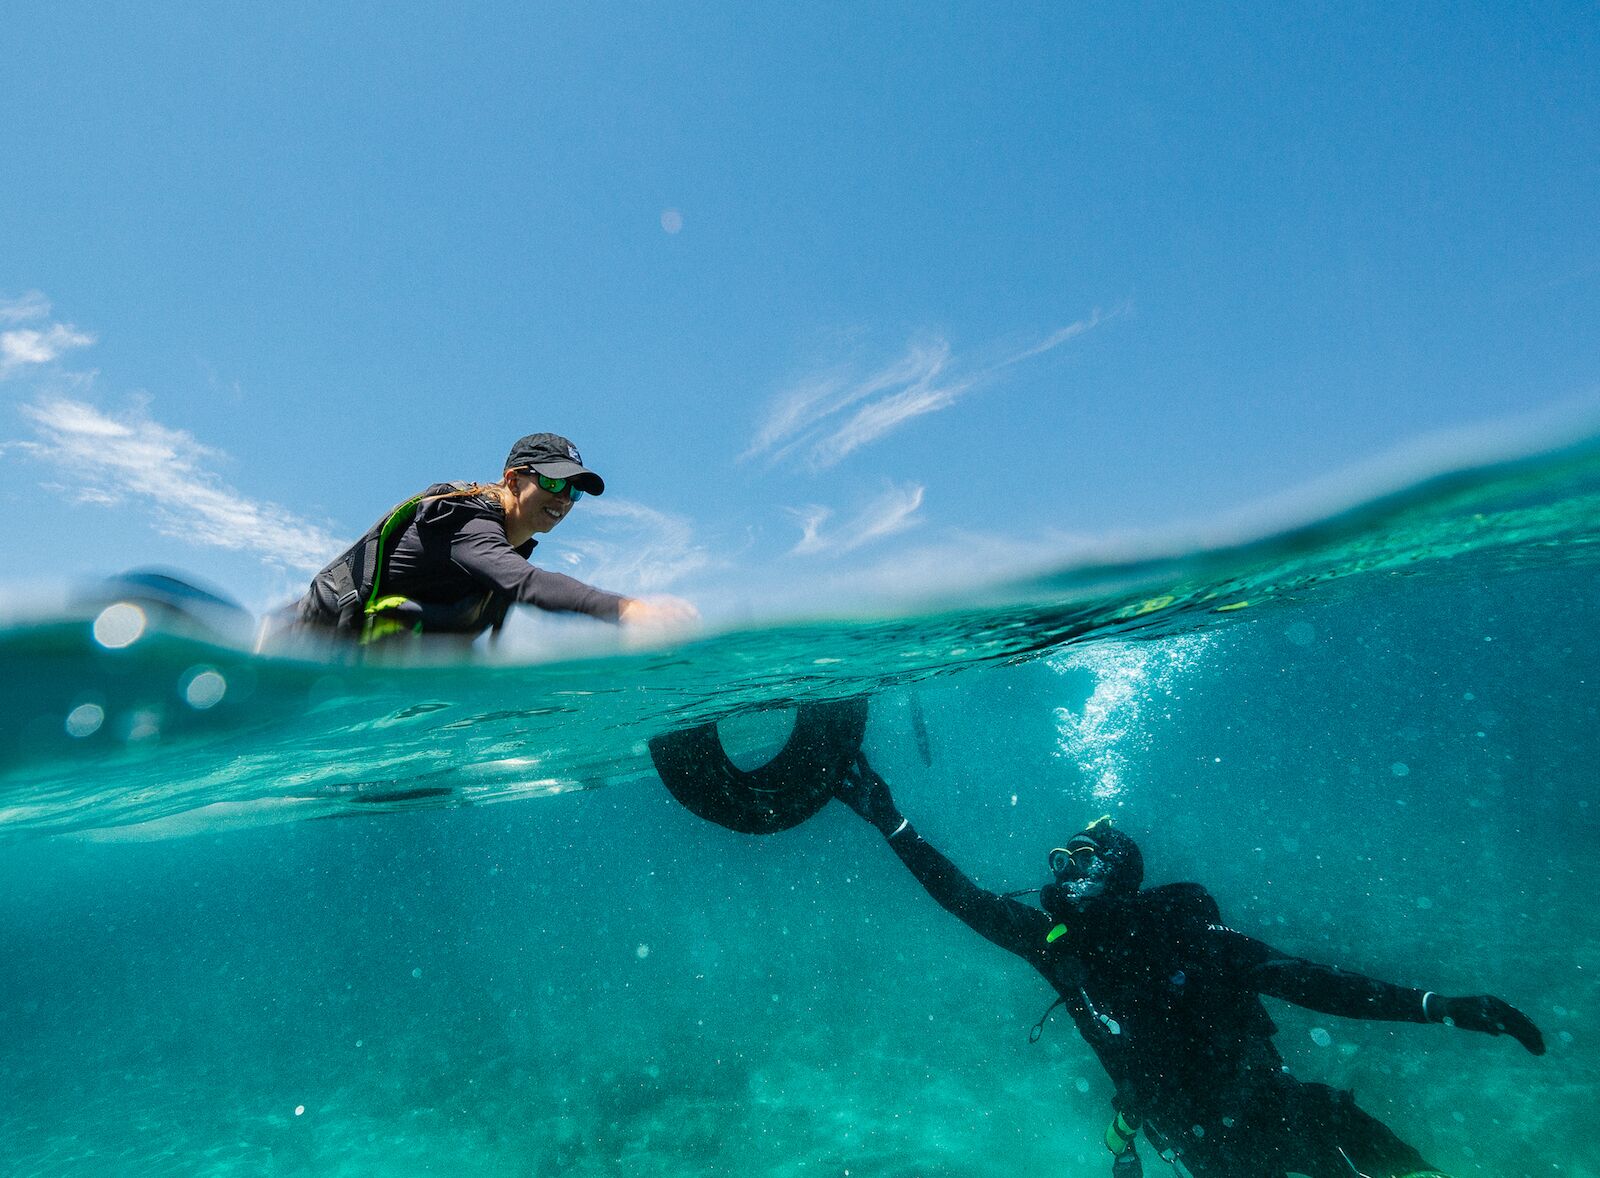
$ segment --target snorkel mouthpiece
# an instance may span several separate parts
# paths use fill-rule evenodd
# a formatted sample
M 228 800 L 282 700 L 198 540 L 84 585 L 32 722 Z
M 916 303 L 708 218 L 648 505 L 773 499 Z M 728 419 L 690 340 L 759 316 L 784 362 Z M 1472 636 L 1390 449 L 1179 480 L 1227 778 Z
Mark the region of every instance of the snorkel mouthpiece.
M 1058 882 L 1052 882 L 1041 889 L 1039 894 L 1041 907 L 1049 915 L 1059 920 L 1064 919 L 1072 914 L 1073 908 L 1072 898 L 1067 888 Z

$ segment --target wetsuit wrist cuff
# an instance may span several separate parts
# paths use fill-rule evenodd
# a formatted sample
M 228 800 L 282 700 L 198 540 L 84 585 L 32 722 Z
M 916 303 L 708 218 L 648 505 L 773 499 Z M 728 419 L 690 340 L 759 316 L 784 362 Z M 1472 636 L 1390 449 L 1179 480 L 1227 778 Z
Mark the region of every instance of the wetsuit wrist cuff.
M 899 824 L 891 831 L 886 833 L 886 840 L 892 840 L 909 828 L 909 820 L 901 816 Z

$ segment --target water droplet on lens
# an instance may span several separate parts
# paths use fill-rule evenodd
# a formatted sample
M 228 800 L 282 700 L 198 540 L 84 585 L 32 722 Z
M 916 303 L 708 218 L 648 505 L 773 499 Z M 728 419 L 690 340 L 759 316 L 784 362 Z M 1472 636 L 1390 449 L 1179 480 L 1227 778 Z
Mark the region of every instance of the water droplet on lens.
M 105 716 L 104 710 L 98 705 L 85 703 L 74 708 L 68 715 L 65 722 L 65 729 L 68 735 L 74 738 L 82 738 L 92 735 L 102 726 Z
M 184 701 L 197 710 L 205 710 L 214 706 L 222 700 L 227 690 L 227 681 L 222 674 L 212 668 L 193 668 L 186 675 L 183 691 Z
M 1310 1037 L 1315 1044 L 1320 1047 L 1326 1047 L 1330 1045 L 1332 1041 L 1332 1036 L 1325 1028 L 1319 1027 L 1315 1027 L 1310 1032 Z
M 130 603 L 122 602 L 106 607 L 96 618 L 93 624 L 93 635 L 96 641 L 108 649 L 119 649 L 129 646 L 143 634 L 146 624 L 145 614 L 139 606 Z

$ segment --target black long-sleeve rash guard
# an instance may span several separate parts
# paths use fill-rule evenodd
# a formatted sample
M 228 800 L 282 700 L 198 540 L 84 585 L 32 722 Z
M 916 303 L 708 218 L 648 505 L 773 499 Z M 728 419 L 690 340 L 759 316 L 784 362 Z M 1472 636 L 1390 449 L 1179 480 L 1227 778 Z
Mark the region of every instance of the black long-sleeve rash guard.
M 402 531 L 383 570 L 383 593 L 401 595 L 422 603 L 454 603 L 487 592 L 502 600 L 501 607 L 514 601 L 547 610 L 577 612 L 616 622 L 624 597 L 595 588 L 566 575 L 527 563 L 537 540 L 513 547 L 506 536 L 503 508 L 480 495 L 449 498 L 425 498 L 413 518 Z M 429 487 L 428 496 L 442 496 L 456 489 L 448 483 Z
M 1060 994 L 1076 1025 L 1118 1087 L 1119 1102 L 1145 1113 L 1180 1104 L 1190 1111 L 1230 1099 L 1242 1083 L 1281 1071 L 1281 1059 L 1269 1041 L 1276 1030 L 1258 996 L 1270 995 L 1319 1012 L 1359 1019 L 1424 1022 L 1423 993 L 1290 955 L 1222 925 L 1214 898 L 1199 884 L 1168 885 L 1102 901 L 1049 940 L 1058 922 L 1037 908 L 978 888 L 954 864 L 908 827 L 890 839 L 890 846 L 934 899 L 979 934 L 1032 964 Z

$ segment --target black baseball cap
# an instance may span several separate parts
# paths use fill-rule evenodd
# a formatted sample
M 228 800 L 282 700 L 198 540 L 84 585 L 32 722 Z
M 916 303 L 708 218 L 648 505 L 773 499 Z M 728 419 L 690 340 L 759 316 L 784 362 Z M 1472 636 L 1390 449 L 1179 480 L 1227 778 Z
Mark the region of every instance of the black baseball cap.
M 604 481 L 598 474 L 582 465 L 582 458 L 576 446 L 567 438 L 551 433 L 537 433 L 522 437 L 512 447 L 507 457 L 504 469 L 530 468 L 547 477 L 571 480 L 584 493 L 599 495 L 604 493 Z

